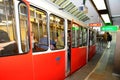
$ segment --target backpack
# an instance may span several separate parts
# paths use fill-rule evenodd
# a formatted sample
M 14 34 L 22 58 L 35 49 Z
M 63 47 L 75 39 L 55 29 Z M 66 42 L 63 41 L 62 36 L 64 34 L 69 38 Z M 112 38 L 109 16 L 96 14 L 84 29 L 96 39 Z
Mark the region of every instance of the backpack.
M 110 35 L 110 41 L 112 41 L 112 35 Z
M 107 38 L 107 41 L 112 41 L 112 35 L 109 34 Z

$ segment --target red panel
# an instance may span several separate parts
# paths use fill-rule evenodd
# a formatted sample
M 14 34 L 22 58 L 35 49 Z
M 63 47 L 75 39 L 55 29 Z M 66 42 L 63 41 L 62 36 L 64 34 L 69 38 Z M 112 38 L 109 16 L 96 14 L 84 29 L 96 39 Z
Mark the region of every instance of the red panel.
M 30 53 L 19 55 L 12 56 L 0 57 L 0 80 L 33 80 L 33 70 L 32 57 L 31 50 Z M 27 1 L 25 0 L 24 0 L 28 8 L 29 8 L 29 5 Z
M 61 51 L 57 52 L 44 54 L 34 55 L 34 56 L 33 59 L 34 57 L 34 61 L 35 75 L 35 80 L 64 80 L 65 76 L 65 51 Z
M 92 45 L 94 46 L 90 46 L 90 52 L 89 50 L 88 60 L 91 60 L 94 55 L 95 55 L 96 51 L 96 45 Z
M 33 80 L 33 75 L 32 60 L 32 55 L 30 54 L 25 54 L 21 55 L 12 56 L 4 57 L 0 57 L 0 80 Z
M 86 55 L 87 51 L 85 50 L 88 48 L 84 47 L 81 47 L 83 48 L 72 48 L 71 57 L 71 73 L 75 71 L 86 64 Z

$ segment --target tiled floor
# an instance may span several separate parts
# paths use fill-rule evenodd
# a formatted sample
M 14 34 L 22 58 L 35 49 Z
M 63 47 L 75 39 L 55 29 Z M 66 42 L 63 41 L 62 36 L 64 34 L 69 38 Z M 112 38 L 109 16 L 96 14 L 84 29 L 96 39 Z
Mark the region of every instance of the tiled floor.
M 95 67 L 101 56 L 104 50 L 102 49 L 104 48 L 99 48 L 99 49 L 96 53 L 96 54 L 87 64 L 77 71 L 65 79 L 66 80 L 84 80 L 88 75 Z M 104 47 L 105 49 L 105 46 Z
M 114 52 L 116 43 L 116 39 L 114 35 L 114 39 L 111 43 L 111 45 L 110 49 L 105 49 L 105 50 L 101 58 L 94 69 L 85 79 L 86 80 L 120 80 L 120 77 L 119 77 L 112 75 L 113 73 L 114 57 Z
M 64 80 L 120 80 L 120 77 L 116 76 L 113 75 L 113 68 L 114 62 L 113 64 L 114 60 L 113 62 L 114 58 L 115 43 L 115 39 L 114 39 L 111 44 L 111 48 L 110 49 L 104 48 L 104 51 L 101 57 L 101 53 L 97 52 L 97 53 L 89 63 L 88 61 L 88 64 L 83 67 L 79 70 L 73 74 L 71 75 L 67 78 Z

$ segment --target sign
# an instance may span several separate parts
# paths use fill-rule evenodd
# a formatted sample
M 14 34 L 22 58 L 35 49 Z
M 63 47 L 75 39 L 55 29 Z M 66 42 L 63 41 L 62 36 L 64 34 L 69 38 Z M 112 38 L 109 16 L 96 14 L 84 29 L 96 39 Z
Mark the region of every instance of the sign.
M 72 26 L 72 30 L 79 30 L 79 27 L 77 26 Z
M 102 23 L 91 23 L 90 22 L 89 27 L 98 27 L 102 26 Z
M 113 31 L 113 32 L 118 30 L 118 26 L 108 25 L 107 26 L 103 26 L 101 27 L 101 31 Z

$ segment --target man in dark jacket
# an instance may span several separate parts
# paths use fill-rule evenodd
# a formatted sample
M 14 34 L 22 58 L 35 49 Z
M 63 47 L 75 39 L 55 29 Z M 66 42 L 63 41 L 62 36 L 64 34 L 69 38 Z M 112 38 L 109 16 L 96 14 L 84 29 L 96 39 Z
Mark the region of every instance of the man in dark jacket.
M 108 45 L 107 48 L 110 48 L 110 45 L 112 40 L 112 36 L 108 31 L 107 34 L 107 41 Z

